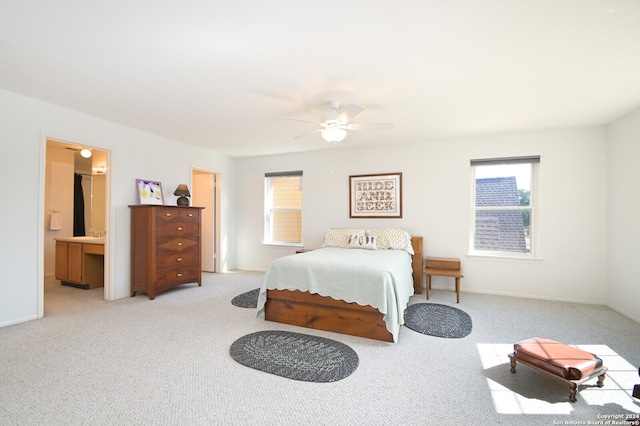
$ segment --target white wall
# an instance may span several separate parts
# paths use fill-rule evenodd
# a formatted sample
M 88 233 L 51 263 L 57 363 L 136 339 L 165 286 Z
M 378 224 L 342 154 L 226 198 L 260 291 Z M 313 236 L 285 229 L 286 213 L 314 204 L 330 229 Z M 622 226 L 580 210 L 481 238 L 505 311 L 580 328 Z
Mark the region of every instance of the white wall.
M 638 274 L 637 262 L 640 256 L 640 222 L 639 218 L 640 206 L 640 179 L 638 175 L 638 159 L 640 159 L 640 108 L 617 120 L 609 126 L 608 145 L 608 263 L 608 273 L 607 302 L 614 309 L 640 322 L 640 281 Z
M 37 318 L 40 294 L 38 284 L 43 278 L 43 247 L 45 218 L 44 193 L 44 172 L 45 136 L 111 151 L 111 166 L 108 185 L 111 190 L 111 204 L 108 228 L 110 269 L 114 298 L 128 297 L 130 292 L 130 215 L 128 205 L 137 203 L 135 178 L 161 180 L 166 194 L 171 194 L 178 184 L 190 181 L 191 166 L 195 164 L 221 173 L 223 177 L 221 238 L 231 241 L 235 240 L 235 160 L 217 154 L 211 150 L 200 149 L 8 92 L 0 90 L 0 143 L 2 147 L 0 171 L 3 182 L 16 185 L 20 190 L 12 192 L 0 214 L 0 226 L 3 244 L 3 254 L 0 258 L 0 268 L 3 272 L 3 278 L 0 282 L 0 326 Z M 220 254 L 223 270 L 235 269 L 235 249 L 226 245 Z M 170 195 L 166 203 L 175 204 L 175 197 Z
M 262 245 L 263 180 L 265 172 L 303 169 L 303 235 L 305 247 L 320 247 L 324 232 L 331 227 L 400 227 L 415 235 L 423 235 L 426 255 L 460 257 L 466 272 L 461 287 L 466 291 L 599 303 L 605 303 L 606 215 L 606 142 L 606 130 L 603 126 L 435 141 L 414 145 L 372 149 L 346 148 L 297 154 L 238 159 L 238 223 L 243 224 L 238 230 L 238 268 L 264 270 L 273 259 L 294 253 L 294 248 L 277 248 Z M 533 263 L 475 260 L 467 257 L 471 216 L 471 178 L 470 159 L 536 154 L 541 156 L 540 173 L 540 232 L 542 261 Z M 403 219 L 349 219 L 348 175 L 382 173 L 403 172 Z M 452 288 L 453 284 L 438 276 L 434 281 L 434 287 Z
M 136 204 L 135 178 L 157 179 L 169 193 L 180 183 L 189 182 L 192 165 L 222 173 L 221 270 L 238 268 L 264 270 L 273 259 L 293 253 L 294 249 L 262 246 L 263 174 L 269 171 L 304 169 L 304 240 L 306 248 L 320 247 L 325 230 L 334 226 L 378 227 L 395 225 L 425 238 L 425 254 L 461 257 L 465 270 L 462 290 L 610 304 L 613 308 L 639 319 L 640 305 L 635 265 L 640 224 L 634 219 L 640 203 L 634 171 L 640 148 L 640 111 L 635 112 L 606 127 L 566 129 L 426 142 L 422 144 L 371 149 L 333 149 L 310 153 L 250 158 L 236 160 L 202 149 L 172 141 L 12 93 L 0 90 L 0 176 L 3 182 L 18 183 L 20 190 L 7 196 L 5 208 L 0 210 L 3 251 L 0 261 L 3 277 L 0 281 L 0 326 L 36 318 L 39 299 L 38 284 L 42 277 L 45 216 L 44 189 L 45 135 L 111 151 L 109 231 L 112 281 L 116 298 L 129 296 L 130 218 L 128 204 Z M 541 263 L 498 262 L 473 260 L 466 257 L 470 218 L 471 182 L 469 162 L 471 158 L 524 155 L 541 154 Z M 403 172 L 404 219 L 348 219 L 348 175 L 389 172 Z M 451 282 L 436 279 L 433 286 L 451 288 Z

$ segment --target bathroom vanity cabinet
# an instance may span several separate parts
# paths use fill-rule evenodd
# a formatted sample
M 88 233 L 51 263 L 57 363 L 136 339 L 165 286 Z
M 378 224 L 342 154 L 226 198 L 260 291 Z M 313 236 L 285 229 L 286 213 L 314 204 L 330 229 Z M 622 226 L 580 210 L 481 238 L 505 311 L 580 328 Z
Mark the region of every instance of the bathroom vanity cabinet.
M 61 281 L 61 284 L 86 289 L 104 287 L 104 238 L 82 237 L 70 237 L 68 238 L 56 238 L 55 263 L 55 278 Z

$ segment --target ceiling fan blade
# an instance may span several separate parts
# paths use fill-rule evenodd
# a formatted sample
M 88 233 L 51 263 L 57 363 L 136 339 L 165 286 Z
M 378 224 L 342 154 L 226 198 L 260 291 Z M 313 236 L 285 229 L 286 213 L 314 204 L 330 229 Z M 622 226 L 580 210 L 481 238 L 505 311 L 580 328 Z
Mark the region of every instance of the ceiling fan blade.
M 315 134 L 319 133 L 323 130 L 322 129 L 318 129 L 318 130 L 311 132 L 299 135 L 294 137 L 294 139 L 298 139 Z
M 285 119 L 299 121 L 305 122 L 307 123 L 316 125 L 320 126 L 323 124 L 321 122 L 305 119 L 296 117 L 292 117 L 286 116 L 281 118 Z
M 365 123 L 357 124 L 349 124 L 345 126 L 347 130 L 391 130 L 395 127 L 393 123 Z
M 363 111 L 365 108 L 359 105 L 355 104 L 350 104 L 337 118 L 338 122 L 348 123 L 356 116 Z

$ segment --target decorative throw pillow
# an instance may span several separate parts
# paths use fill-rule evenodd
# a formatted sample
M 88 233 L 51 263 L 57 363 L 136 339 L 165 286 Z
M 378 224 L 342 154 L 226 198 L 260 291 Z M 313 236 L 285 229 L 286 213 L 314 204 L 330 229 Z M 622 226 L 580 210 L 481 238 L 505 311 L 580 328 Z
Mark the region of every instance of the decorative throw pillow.
M 331 247 L 348 248 L 348 239 L 350 235 L 364 235 L 365 233 L 364 229 L 352 228 L 332 228 L 324 235 L 324 241 L 321 247 Z
M 394 249 L 407 251 L 410 255 L 415 255 L 411 242 L 411 236 L 405 231 L 401 229 L 389 228 L 383 228 L 379 229 L 372 229 L 366 230 L 366 234 L 376 237 L 377 241 L 377 249 Z
M 353 234 L 348 237 L 348 248 L 355 248 L 373 250 L 377 250 L 376 243 L 376 237 L 369 235 Z

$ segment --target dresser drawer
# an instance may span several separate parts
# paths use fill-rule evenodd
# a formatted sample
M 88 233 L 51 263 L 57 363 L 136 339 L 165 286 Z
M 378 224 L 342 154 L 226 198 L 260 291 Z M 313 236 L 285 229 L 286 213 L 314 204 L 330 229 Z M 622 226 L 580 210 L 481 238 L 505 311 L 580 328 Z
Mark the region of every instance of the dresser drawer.
M 158 208 L 156 212 L 156 222 L 198 222 L 200 218 L 200 209 L 176 208 Z
M 430 257 L 426 257 L 426 268 L 433 269 L 459 270 L 460 270 L 461 266 L 460 260 L 455 258 L 448 258 Z
M 199 281 L 201 276 L 197 267 L 192 267 L 188 268 L 182 268 L 159 271 L 156 274 L 156 285 L 159 287 L 164 287 L 172 284 L 194 282 Z
M 157 271 L 176 268 L 184 267 L 197 266 L 200 259 L 200 252 L 195 250 L 189 251 L 166 254 L 157 256 L 156 261 L 156 267 Z
M 179 252 L 191 250 L 199 250 L 200 247 L 199 242 L 199 237 L 179 237 L 177 238 L 160 238 L 156 240 L 156 254 L 158 255 L 170 253 L 175 252 Z
M 199 222 L 172 222 L 156 223 L 156 236 L 160 238 L 163 237 L 196 236 L 200 236 L 200 231 Z

